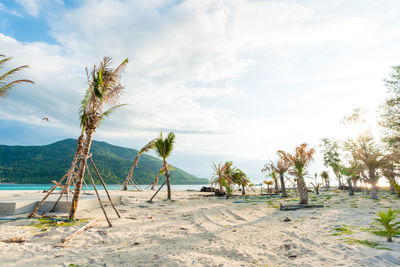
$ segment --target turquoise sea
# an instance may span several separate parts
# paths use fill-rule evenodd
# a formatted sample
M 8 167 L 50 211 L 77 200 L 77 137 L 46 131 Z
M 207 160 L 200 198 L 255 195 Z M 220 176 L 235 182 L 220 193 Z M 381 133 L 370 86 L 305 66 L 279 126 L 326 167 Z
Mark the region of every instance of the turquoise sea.
M 53 184 L 0 184 L 0 190 L 46 190 L 53 186 Z M 209 186 L 209 184 L 207 185 L 171 185 L 172 190 L 200 190 L 202 186 Z M 107 189 L 112 190 L 121 190 L 122 186 L 123 185 L 115 184 L 109 184 L 108 186 L 107 184 Z M 96 185 L 96 186 L 98 190 L 102 190 L 104 188 L 100 185 Z M 150 186 L 148 185 L 141 185 L 141 188 L 145 189 L 146 188 Z M 89 190 L 93 190 L 93 189 L 92 185 L 88 186 Z M 166 186 L 165 185 L 162 189 L 162 190 L 166 190 Z M 128 189 L 133 189 L 132 186 L 129 186 Z M 83 189 L 86 189 L 86 186 L 84 184 Z

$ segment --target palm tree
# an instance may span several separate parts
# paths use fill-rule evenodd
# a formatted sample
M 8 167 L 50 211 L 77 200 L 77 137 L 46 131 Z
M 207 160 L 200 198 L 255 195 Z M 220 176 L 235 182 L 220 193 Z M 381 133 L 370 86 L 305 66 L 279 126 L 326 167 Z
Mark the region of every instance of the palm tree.
M 8 91 L 12 89 L 15 85 L 25 83 L 29 83 L 33 84 L 34 82 L 30 80 L 26 79 L 22 79 L 11 81 L 10 80 L 13 76 L 19 72 L 24 69 L 25 69 L 30 67 L 27 65 L 23 65 L 16 68 L 12 69 L 1 75 L 0 76 L 0 97 L 3 98 L 7 95 Z M 7 57 L 4 55 L 0 55 L 0 68 L 1 70 L 2 66 L 12 59 L 12 57 Z
M 271 193 L 270 186 L 270 185 L 274 184 L 274 181 L 270 180 L 265 180 L 264 183 L 265 184 L 267 185 L 267 192 L 270 193 Z
M 297 147 L 296 147 L 294 155 L 283 151 L 278 151 L 279 155 L 283 160 L 287 160 L 291 166 L 290 173 L 296 177 L 300 195 L 300 204 L 308 204 L 308 190 L 304 178 L 307 173 L 306 169 L 311 162 L 316 151 L 312 148 L 308 148 L 308 145 L 304 143 Z
M 286 199 L 287 195 L 285 184 L 285 178 L 284 176 L 285 174 L 288 170 L 290 166 L 290 165 L 287 161 L 282 158 L 278 158 L 280 159 L 275 163 L 272 162 L 272 161 L 268 164 L 266 164 L 262 170 L 262 172 L 268 171 L 272 172 L 273 171 L 278 174 L 279 174 L 279 178 L 281 187 L 281 194 L 284 199 L 285 197 Z M 276 191 L 278 191 L 276 187 Z M 278 155 L 279 157 L 279 152 Z M 278 185 L 277 183 L 276 186 Z
M 143 152 L 144 153 L 145 153 L 154 148 L 154 146 L 156 139 L 153 139 L 143 147 L 141 149 L 136 156 L 133 163 L 128 175 L 123 184 L 123 188 L 122 190 L 126 191 L 130 179 L 131 179 L 134 168 L 137 167 L 139 158 Z
M 234 171 L 233 176 L 233 182 L 240 186 L 241 188 L 242 186 L 242 195 L 245 195 L 245 188 L 250 182 L 249 178 L 248 180 L 246 174 L 241 170 L 236 168 Z
M 263 169 L 260 171 L 265 172 L 269 171 L 269 172 L 268 176 L 272 178 L 274 182 L 275 188 L 275 192 L 276 194 L 279 190 L 278 180 L 277 175 L 277 171 L 276 173 L 277 168 L 271 160 L 270 163 L 265 164 Z
M 217 166 L 213 161 L 212 166 L 214 173 L 211 180 L 212 180 L 212 184 L 218 184 L 220 193 L 224 192 L 223 187 L 223 182 L 222 182 L 224 178 L 225 170 L 226 165 L 222 165 L 219 162 Z
M 236 170 L 236 168 L 231 166 L 233 165 L 232 162 L 229 161 L 224 164 L 223 169 L 222 180 L 222 184 L 225 188 L 226 192 L 226 199 L 228 199 L 231 195 L 232 197 L 232 185 L 234 184 L 233 180 L 233 176 Z
M 81 155 L 81 162 L 77 173 L 73 199 L 69 215 L 69 219 L 75 219 L 79 199 L 88 159 L 92 142 L 93 135 L 97 127 L 116 109 L 123 105 L 117 105 L 119 98 L 125 87 L 120 82 L 120 78 L 128 62 L 127 58 L 115 69 L 111 68 L 112 61 L 110 57 L 105 57 L 98 67 L 96 64 L 90 74 L 86 68 L 89 87 L 82 102 L 86 103 L 83 111 L 83 120 L 85 124 L 85 130 L 86 138 Z M 113 106 L 104 112 L 103 107 L 104 103 Z
M 155 150 L 159 157 L 161 157 L 163 161 L 163 168 L 165 172 L 166 181 L 168 193 L 168 199 L 171 200 L 170 176 L 169 169 L 166 159 L 171 153 L 173 149 L 175 141 L 175 134 L 172 132 L 169 133 L 165 139 L 163 139 L 162 133 L 161 131 L 159 138 L 156 139 L 154 144 Z
M 329 175 L 327 171 L 322 171 L 321 174 L 320 174 L 323 179 L 324 182 L 326 187 L 329 188 Z
M 165 174 L 165 170 L 163 166 L 162 166 L 157 173 L 157 174 L 151 186 L 151 190 L 154 190 L 156 185 L 158 184 L 159 175 L 161 174 Z M 176 170 L 170 165 L 168 165 L 168 170 L 171 171 Z

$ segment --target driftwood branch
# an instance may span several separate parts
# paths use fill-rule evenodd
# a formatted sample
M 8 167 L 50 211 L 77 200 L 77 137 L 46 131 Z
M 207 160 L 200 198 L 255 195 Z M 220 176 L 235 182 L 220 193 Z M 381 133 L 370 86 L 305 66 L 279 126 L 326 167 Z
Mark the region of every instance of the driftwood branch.
M 281 211 L 294 210 L 306 208 L 322 208 L 325 206 L 323 205 L 311 204 L 307 204 L 289 205 L 283 205 L 280 201 L 280 209 Z
M 79 234 L 85 231 L 93 226 L 98 220 L 99 219 L 95 219 L 93 220 L 84 226 L 80 228 L 68 236 L 64 238 L 59 242 L 61 243 L 56 244 L 55 247 L 64 247 L 66 243 L 72 239 Z

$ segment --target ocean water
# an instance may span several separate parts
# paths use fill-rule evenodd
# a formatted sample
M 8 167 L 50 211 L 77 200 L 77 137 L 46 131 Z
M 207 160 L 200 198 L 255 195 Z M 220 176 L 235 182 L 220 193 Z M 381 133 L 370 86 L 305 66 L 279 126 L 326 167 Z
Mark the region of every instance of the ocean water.
M 46 190 L 52 187 L 54 185 L 52 184 L 0 184 L 0 190 Z M 209 186 L 209 184 L 205 185 L 171 185 L 171 189 L 174 190 L 200 190 L 202 186 Z M 107 190 L 120 190 L 122 189 L 122 185 L 118 184 L 111 184 L 107 185 Z M 96 186 L 98 190 L 102 190 L 103 189 L 102 185 L 96 185 Z M 141 188 L 145 189 L 146 188 L 150 186 L 148 185 L 141 185 Z M 89 185 L 88 186 L 89 190 L 93 190 L 93 186 Z M 86 190 L 86 186 L 84 184 L 82 189 Z M 160 190 L 166 190 L 166 185 Z M 129 186 L 128 189 L 133 189 L 132 186 Z

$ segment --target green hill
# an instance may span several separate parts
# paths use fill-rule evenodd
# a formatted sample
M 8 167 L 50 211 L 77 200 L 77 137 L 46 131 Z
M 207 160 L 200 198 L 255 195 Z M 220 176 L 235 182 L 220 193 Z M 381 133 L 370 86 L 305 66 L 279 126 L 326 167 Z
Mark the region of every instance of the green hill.
M 52 144 L 41 146 L 12 146 L 0 145 L 0 182 L 7 183 L 13 182 L 18 183 L 37 183 L 44 184 L 49 183 L 53 180 L 59 180 L 66 172 L 70 167 L 77 145 L 77 141 L 73 139 L 66 139 Z M 133 161 L 138 152 L 137 150 L 116 146 L 103 142 L 93 141 L 91 151 L 97 167 L 106 183 L 113 184 L 121 184 L 126 177 Z M 142 155 L 139 160 L 139 167 L 134 169 L 134 175 L 137 181 L 141 184 L 151 184 L 162 164 L 161 160 L 148 155 Z M 171 175 L 171 184 L 205 184 L 209 182 L 207 179 L 201 179 L 178 168 L 174 167 L 175 169 Z M 160 182 L 164 182 L 164 177 L 160 177 Z M 95 178 L 94 172 L 92 172 L 93 177 Z

